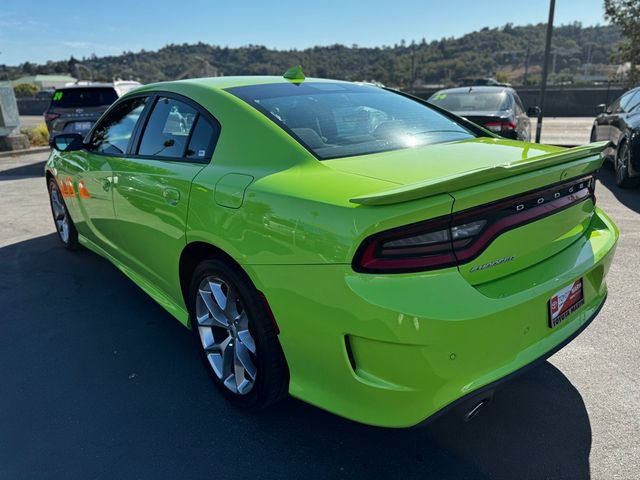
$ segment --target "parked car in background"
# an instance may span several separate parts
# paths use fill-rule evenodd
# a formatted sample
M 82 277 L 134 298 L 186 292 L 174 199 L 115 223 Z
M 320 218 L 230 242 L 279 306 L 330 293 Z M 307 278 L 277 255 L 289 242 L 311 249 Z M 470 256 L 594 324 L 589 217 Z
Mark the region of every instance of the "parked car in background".
M 605 104 L 598 105 L 595 110 L 596 116 L 591 133 L 591 141 L 607 140 L 611 142 L 610 146 L 605 152 L 608 158 L 615 166 L 617 184 L 624 188 L 637 187 L 640 183 L 640 86 L 626 92 L 607 107 Z
M 441 90 L 433 94 L 428 100 L 431 103 L 454 113 L 506 138 L 529 141 L 531 129 L 529 115 L 537 116 L 538 111 L 537 107 L 533 107 L 526 112 L 522 102 L 513 88 L 499 86 L 473 86 Z
M 512 85 L 505 82 L 501 82 L 494 78 L 488 77 L 467 77 L 463 79 L 462 85 L 467 86 L 498 86 L 509 87 Z
M 93 126 L 98 119 L 114 101 L 129 91 L 141 85 L 138 81 L 116 81 L 108 83 L 95 83 L 81 82 L 56 90 L 51 97 L 51 103 L 44 115 L 50 138 L 61 133 L 77 133 L 84 136 Z
M 491 399 L 498 384 L 557 351 L 584 329 L 599 312 L 607 294 L 606 279 L 619 233 L 611 220 L 595 204 L 595 172 L 602 166 L 605 142 L 570 149 L 506 140 L 454 114 L 400 92 L 364 84 L 305 78 L 298 66 L 282 76 L 204 78 L 146 85 L 122 97 L 100 118 L 88 136 L 66 133 L 55 137 L 45 172 L 56 230 L 69 251 L 81 245 L 107 258 L 193 332 L 194 344 L 215 384 L 232 403 L 245 408 L 262 408 L 289 394 L 353 420 L 388 427 L 411 426 L 456 405 L 468 420 Z M 72 286 L 59 301 L 74 302 Z
M 42 90 L 37 92 L 35 96 L 36 99 L 41 100 L 50 100 L 55 92 L 55 90 L 53 89 L 45 89 L 47 90 Z

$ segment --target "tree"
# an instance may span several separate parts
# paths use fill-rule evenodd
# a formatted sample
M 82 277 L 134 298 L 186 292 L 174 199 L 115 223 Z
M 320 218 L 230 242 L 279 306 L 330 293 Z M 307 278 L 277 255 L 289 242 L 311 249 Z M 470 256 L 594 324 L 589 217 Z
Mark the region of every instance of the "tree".
M 620 51 L 622 60 L 630 62 L 631 66 L 628 80 L 633 83 L 637 82 L 640 76 L 636 67 L 640 64 L 640 0 L 604 0 L 605 18 L 609 20 L 619 28 L 625 40 L 621 45 Z
M 38 91 L 38 88 L 34 85 L 25 83 L 21 83 L 14 87 L 14 92 L 16 97 L 34 97 Z

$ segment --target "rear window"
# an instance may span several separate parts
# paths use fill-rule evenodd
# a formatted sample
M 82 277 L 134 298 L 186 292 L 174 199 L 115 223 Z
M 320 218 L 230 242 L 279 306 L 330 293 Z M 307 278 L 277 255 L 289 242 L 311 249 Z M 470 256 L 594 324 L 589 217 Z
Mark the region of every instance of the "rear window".
M 106 87 L 104 88 L 82 88 L 62 89 L 56 90 L 52 97 L 51 104 L 52 108 L 80 108 L 104 106 L 109 106 L 119 97 L 113 88 Z
M 425 105 L 396 93 L 368 85 L 337 83 L 304 82 L 300 84 L 293 83 L 250 86 L 231 88 L 227 90 L 263 113 L 285 130 L 319 159 L 327 159 L 389 151 L 471 138 L 475 135 L 459 124 Z
M 505 91 L 495 92 L 483 92 L 479 91 L 463 92 L 438 92 L 429 98 L 429 102 L 453 112 L 460 111 L 490 111 L 492 112 L 506 110 L 510 108 L 510 100 L 508 95 Z

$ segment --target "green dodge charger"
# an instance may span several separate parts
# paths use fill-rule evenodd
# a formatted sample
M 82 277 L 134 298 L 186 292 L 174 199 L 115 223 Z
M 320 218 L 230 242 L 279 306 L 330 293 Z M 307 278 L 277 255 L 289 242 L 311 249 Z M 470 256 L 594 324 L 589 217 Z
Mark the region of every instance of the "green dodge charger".
M 604 142 L 568 149 L 503 139 L 471 122 L 401 92 L 366 84 L 307 78 L 295 67 L 281 77 L 225 77 L 159 83 L 138 88 L 117 100 L 85 137 L 64 133 L 52 139 L 53 152 L 44 167 L 54 220 L 60 239 L 70 251 L 81 245 L 108 259 L 193 333 L 195 343 L 215 384 L 233 404 L 252 409 L 270 405 L 288 394 L 335 413 L 363 423 L 391 427 L 413 426 L 455 406 L 471 418 L 490 398 L 498 384 L 558 350 L 582 331 L 597 314 L 608 295 L 605 280 L 619 235 L 614 224 L 596 205 L 596 173 L 603 163 Z

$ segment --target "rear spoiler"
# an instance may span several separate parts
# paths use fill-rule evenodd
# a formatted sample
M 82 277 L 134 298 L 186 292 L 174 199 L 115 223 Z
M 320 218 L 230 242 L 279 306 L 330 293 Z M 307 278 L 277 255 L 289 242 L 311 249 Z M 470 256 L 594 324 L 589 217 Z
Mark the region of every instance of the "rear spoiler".
M 601 163 L 603 159 L 602 152 L 609 145 L 609 141 L 602 141 L 567 149 L 558 153 L 547 154 L 532 158 L 531 161 L 500 165 L 472 170 L 463 174 L 440 177 L 350 199 L 351 203 L 366 205 L 389 205 L 432 196 L 483 184 L 497 180 L 589 157 L 598 155 Z

